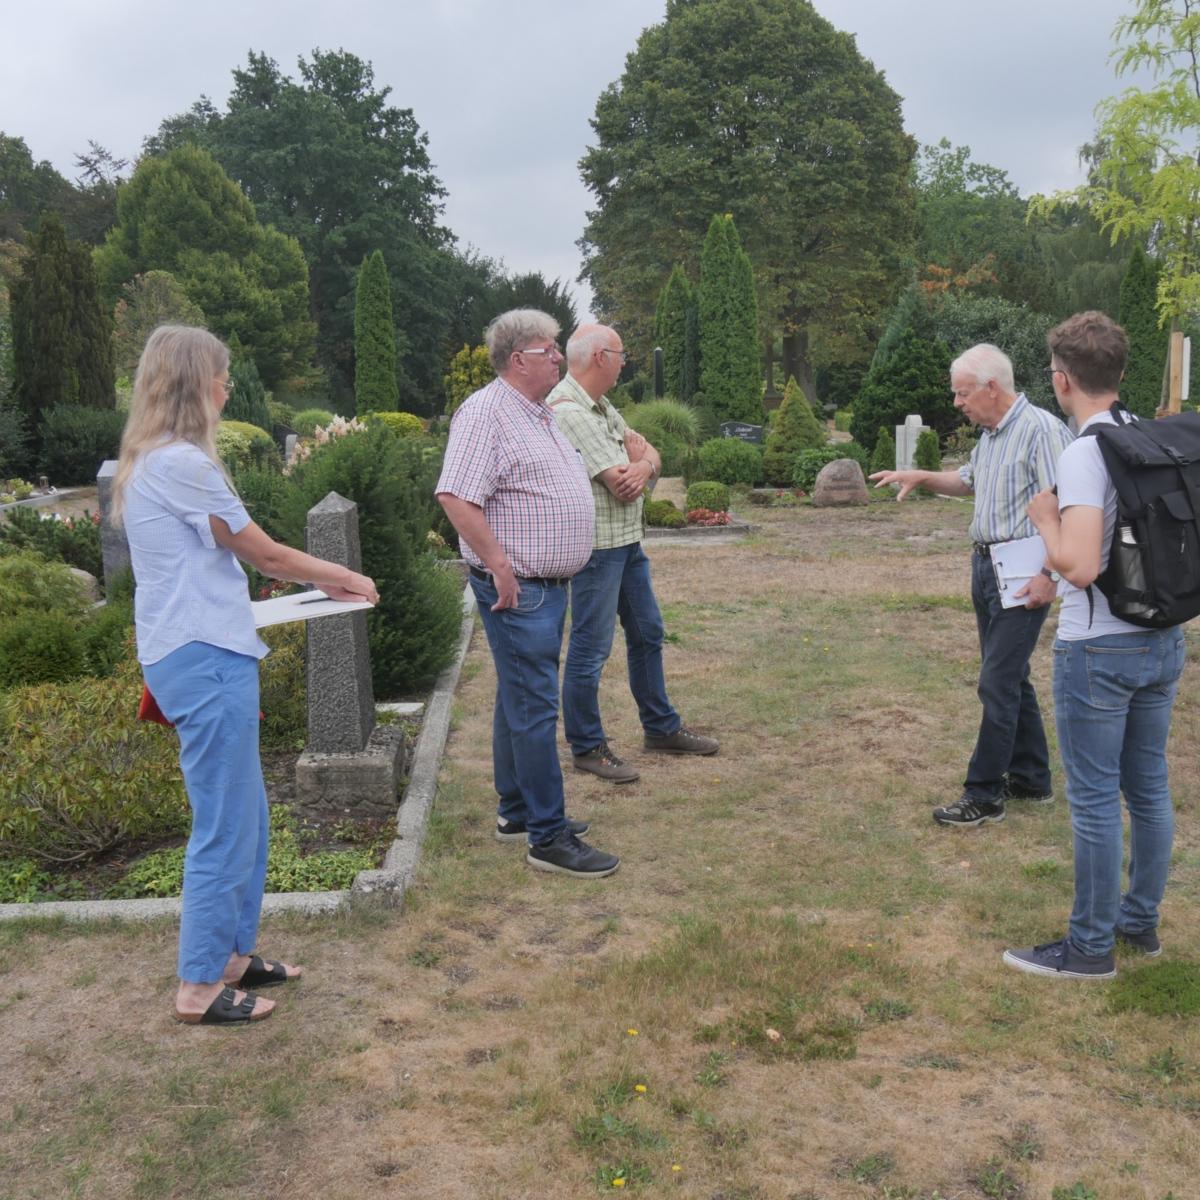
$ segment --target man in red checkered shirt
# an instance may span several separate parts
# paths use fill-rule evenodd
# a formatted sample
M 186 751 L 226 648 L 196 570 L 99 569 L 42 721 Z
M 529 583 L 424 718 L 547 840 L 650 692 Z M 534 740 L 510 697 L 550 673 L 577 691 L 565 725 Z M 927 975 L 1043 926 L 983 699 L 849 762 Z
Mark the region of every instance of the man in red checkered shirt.
M 503 841 L 528 839 L 527 861 L 536 868 L 581 877 L 607 876 L 618 869 L 619 859 L 580 840 L 588 824 L 567 819 L 557 748 L 558 672 L 569 580 L 590 559 L 595 509 L 589 477 L 578 453 L 564 436 L 543 401 L 559 380 L 558 322 L 541 311 L 520 308 L 498 316 L 484 335 L 496 379 L 466 399 L 454 416 L 436 496 L 456 528 L 496 668 L 497 686 L 493 726 L 494 780 L 500 803 L 495 837 Z

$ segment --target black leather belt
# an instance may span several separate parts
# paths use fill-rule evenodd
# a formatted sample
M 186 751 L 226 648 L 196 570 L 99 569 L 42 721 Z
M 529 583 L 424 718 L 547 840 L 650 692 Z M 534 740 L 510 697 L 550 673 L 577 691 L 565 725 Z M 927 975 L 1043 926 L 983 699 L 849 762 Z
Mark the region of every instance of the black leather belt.
M 973 542 L 973 552 L 986 557 L 990 557 L 990 551 L 993 544 L 989 543 Z
M 570 582 L 570 577 L 524 577 L 516 576 L 518 583 L 528 583 L 544 587 L 566 587 Z M 492 582 L 493 578 L 492 574 L 470 564 L 469 569 L 471 575 L 483 581 Z

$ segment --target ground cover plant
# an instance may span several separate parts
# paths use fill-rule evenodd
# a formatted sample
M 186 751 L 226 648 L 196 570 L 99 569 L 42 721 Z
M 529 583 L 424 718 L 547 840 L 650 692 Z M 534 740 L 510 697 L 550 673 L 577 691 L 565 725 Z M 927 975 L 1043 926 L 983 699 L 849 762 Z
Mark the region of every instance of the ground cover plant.
M 618 645 L 601 684 L 606 726 L 614 749 L 637 763 L 643 778 L 621 790 L 567 771 L 568 809 L 624 860 L 613 879 L 588 883 L 539 875 L 491 837 L 491 661 L 478 631 L 455 699 L 455 720 L 420 874 L 403 910 L 268 920 L 260 949 L 291 954 L 308 969 L 270 1022 L 238 1034 L 180 1029 L 169 1018 L 175 931 L 168 923 L 132 926 L 0 925 L 0 1048 L 0 1194 L 27 1197 L 221 1197 L 286 1190 L 293 1197 L 548 1198 L 624 1194 L 710 1200 L 1051 1200 L 1180 1200 L 1193 1194 L 1200 1092 L 1198 1004 L 1200 837 L 1197 832 L 1200 670 L 1185 672 L 1170 749 L 1179 830 L 1157 961 L 1119 953 L 1117 985 L 1064 986 L 1005 970 L 1000 951 L 1060 935 L 1071 895 L 1070 827 L 1063 798 L 1047 807 L 1012 806 L 1006 823 L 968 832 L 935 827 L 928 809 L 957 793 L 975 732 L 977 651 L 968 595 L 967 503 L 894 504 L 880 493 L 866 509 L 761 508 L 755 537 L 735 543 L 648 544 L 667 630 L 669 690 L 688 722 L 723 739 L 716 759 L 657 759 L 643 752 Z M 1048 709 L 1051 627 L 1032 664 Z

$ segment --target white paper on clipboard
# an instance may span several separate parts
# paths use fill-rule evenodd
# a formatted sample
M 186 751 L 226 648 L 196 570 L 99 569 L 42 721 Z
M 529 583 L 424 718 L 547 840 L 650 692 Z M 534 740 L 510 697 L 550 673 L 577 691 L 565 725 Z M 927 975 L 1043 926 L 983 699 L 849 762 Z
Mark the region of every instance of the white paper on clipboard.
M 1025 606 L 1027 597 L 1016 598 L 1015 594 L 1041 572 L 1046 560 L 1046 547 L 1040 535 L 1033 536 L 1006 542 L 993 544 L 990 548 L 989 555 L 996 577 L 1001 603 L 1004 608 Z M 1060 580 L 1057 591 L 1060 595 L 1064 587 Z
M 373 608 L 369 601 L 340 601 L 331 599 L 318 589 L 254 602 L 251 606 L 257 628 L 295 621 L 302 621 L 329 615 L 340 615 Z

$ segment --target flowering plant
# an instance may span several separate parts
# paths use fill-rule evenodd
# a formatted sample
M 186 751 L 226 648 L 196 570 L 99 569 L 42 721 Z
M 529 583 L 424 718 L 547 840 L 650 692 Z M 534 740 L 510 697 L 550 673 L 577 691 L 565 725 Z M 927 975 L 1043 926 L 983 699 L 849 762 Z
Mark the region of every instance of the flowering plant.
M 687 514 L 687 520 L 690 525 L 705 526 L 722 526 L 730 524 L 732 519 L 728 512 L 716 512 L 708 509 L 698 508 L 690 510 Z

